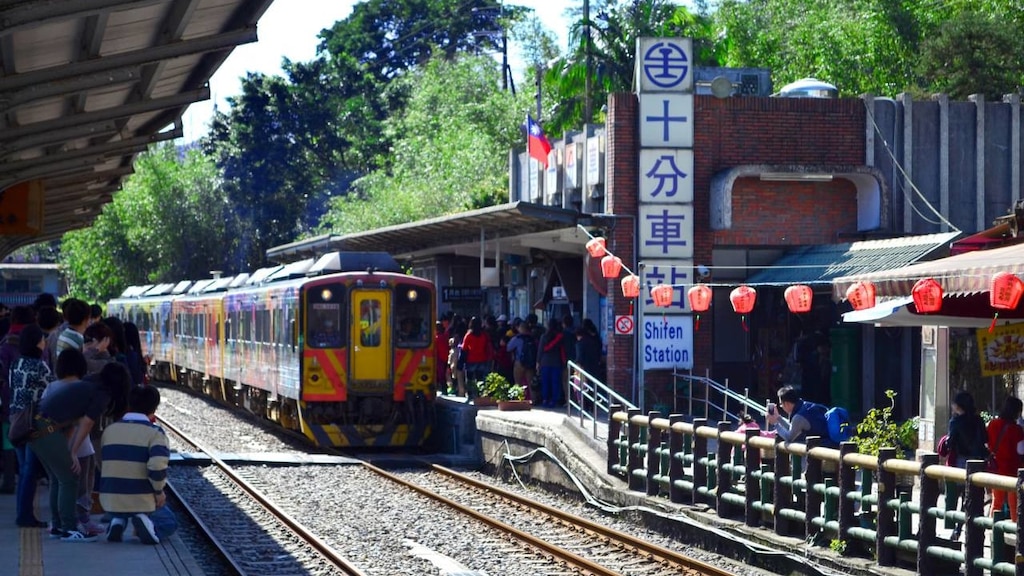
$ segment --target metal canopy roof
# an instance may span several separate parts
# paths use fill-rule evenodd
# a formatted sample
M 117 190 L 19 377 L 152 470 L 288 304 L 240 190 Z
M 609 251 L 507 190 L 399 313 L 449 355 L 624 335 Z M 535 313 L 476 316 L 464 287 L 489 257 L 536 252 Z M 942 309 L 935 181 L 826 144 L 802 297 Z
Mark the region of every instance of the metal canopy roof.
M 868 273 L 913 263 L 947 250 L 949 245 L 960 233 L 954 232 L 836 244 L 801 246 L 789 250 L 769 267 L 750 276 L 746 281 L 751 284 L 770 284 L 785 285 L 801 283 L 810 284 L 830 284 L 837 277 Z
M 287 262 L 340 250 L 345 251 L 386 252 L 398 259 L 426 256 L 443 253 L 479 257 L 483 240 L 491 252 L 498 245 L 502 253 L 527 254 L 533 249 L 581 254 L 587 237 L 575 227 L 582 217 L 580 213 L 572 210 L 519 201 L 510 203 L 363 232 L 340 235 L 325 235 L 280 246 L 267 251 L 267 256 L 271 261 Z
M 31 180 L 43 184 L 42 219 L 38 235 L 0 235 L 0 257 L 23 245 L 60 238 L 66 231 L 89 226 L 132 169 L 133 157 L 152 143 L 182 136 L 181 116 L 189 104 L 210 98 L 209 79 L 237 45 L 257 41 L 255 24 L 274 0 L 0 0 L 0 191 Z

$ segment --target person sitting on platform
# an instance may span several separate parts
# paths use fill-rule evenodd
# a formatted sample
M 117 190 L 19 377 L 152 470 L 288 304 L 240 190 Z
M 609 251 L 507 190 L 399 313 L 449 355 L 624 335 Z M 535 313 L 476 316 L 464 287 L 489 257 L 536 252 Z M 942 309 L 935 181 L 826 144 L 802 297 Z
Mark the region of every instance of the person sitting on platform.
M 165 431 L 150 421 L 160 403 L 160 390 L 151 386 L 134 386 L 129 393 L 128 410 L 121 420 L 108 426 L 103 432 L 101 453 L 103 463 L 99 490 L 101 506 L 112 516 L 107 532 L 107 541 L 121 543 L 125 529 L 130 521 L 138 538 L 145 544 L 157 544 L 177 530 L 177 521 L 166 505 L 165 489 L 169 456 L 169 446 Z

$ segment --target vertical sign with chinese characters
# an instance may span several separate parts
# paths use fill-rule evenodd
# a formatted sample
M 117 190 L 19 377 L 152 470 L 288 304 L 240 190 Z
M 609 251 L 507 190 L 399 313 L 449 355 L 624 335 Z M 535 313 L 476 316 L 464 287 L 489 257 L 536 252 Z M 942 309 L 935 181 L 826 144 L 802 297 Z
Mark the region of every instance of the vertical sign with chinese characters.
M 643 369 L 692 368 L 693 347 L 692 316 L 684 295 L 693 281 L 694 227 L 694 149 L 693 47 L 691 38 L 641 38 L 637 44 L 640 151 L 639 155 L 638 216 L 638 253 L 643 262 L 641 308 L 645 316 L 640 332 Z M 670 307 L 655 307 L 650 295 L 650 289 L 660 284 L 673 285 L 674 299 Z

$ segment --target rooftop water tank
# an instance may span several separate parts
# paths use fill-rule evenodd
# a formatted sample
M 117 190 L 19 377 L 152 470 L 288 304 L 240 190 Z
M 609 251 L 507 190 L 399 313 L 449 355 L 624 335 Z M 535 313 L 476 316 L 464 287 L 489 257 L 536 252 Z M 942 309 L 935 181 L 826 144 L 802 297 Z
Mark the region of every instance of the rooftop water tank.
M 838 89 L 832 84 L 812 78 L 805 78 L 784 86 L 775 96 L 781 97 L 802 98 L 838 98 Z

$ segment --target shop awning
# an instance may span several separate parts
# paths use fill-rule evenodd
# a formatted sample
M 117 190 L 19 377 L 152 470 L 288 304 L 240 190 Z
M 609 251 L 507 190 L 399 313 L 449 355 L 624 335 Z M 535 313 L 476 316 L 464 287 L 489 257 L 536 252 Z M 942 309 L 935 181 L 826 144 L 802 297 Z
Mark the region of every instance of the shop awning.
M 868 273 L 844 276 L 833 281 L 833 294 L 838 299 L 843 299 L 849 286 L 860 281 L 873 282 L 878 298 L 909 296 L 915 283 L 923 278 L 932 278 L 939 282 L 946 296 L 960 296 L 988 292 L 993 274 L 1005 271 L 1019 275 L 1024 274 L 1024 243 L 1000 248 L 973 251 L 936 260 Z
M 865 323 L 880 326 L 902 327 L 921 326 L 939 326 L 973 328 L 989 327 L 993 320 L 994 311 L 990 308 L 987 295 L 980 293 L 966 296 L 944 298 L 942 311 L 934 314 L 919 314 L 910 296 L 890 299 L 868 309 L 848 312 L 843 314 L 843 322 Z M 1024 311 L 1020 310 L 1009 311 L 1002 310 L 997 320 L 998 325 L 1024 322 Z
M 960 233 L 940 233 L 926 235 L 836 244 L 803 246 L 790 249 L 770 266 L 751 275 L 747 280 L 749 284 L 772 285 L 812 284 L 827 284 L 839 277 L 864 274 L 906 265 L 947 250 L 950 243 Z

